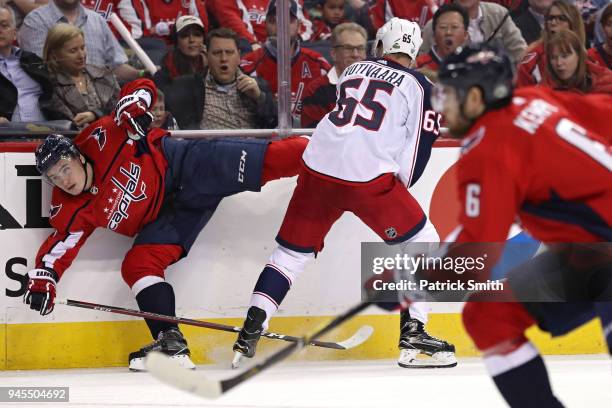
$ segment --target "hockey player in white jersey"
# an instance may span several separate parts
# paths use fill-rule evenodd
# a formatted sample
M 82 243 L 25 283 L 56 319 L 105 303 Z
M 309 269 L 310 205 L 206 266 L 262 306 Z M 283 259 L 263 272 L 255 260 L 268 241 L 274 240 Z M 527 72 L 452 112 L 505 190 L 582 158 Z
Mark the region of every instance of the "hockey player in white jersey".
M 389 244 L 400 244 L 408 242 L 439 242 L 438 234 L 408 189 L 419 179 L 430 157 L 432 145 L 439 134 L 440 114 L 432 109 L 429 101 L 432 84 L 420 73 L 411 69 L 422 41 L 420 27 L 415 23 L 400 19 L 393 19 L 387 23 L 381 36 L 382 57 L 358 62 L 346 68 L 338 83 L 336 108 L 319 123 L 303 156 L 303 167 L 276 240 L 278 244 L 257 281 L 244 325 L 233 348 L 236 353 L 234 364 L 243 356 L 253 357 L 262 330 L 266 330 L 270 319 L 305 266 L 323 247 L 323 241 L 331 227 L 346 210 L 352 212 Z M 427 304 L 421 303 L 412 308 L 413 316 L 403 314 L 399 365 L 406 367 L 455 367 L 454 345 L 430 336 L 423 330 L 427 319 Z M 419 352 L 434 357 L 426 360 L 417 359 Z
M 400 312 L 400 335 L 398 347 L 400 351 L 398 362 L 399 367 L 410 368 L 416 367 L 423 368 L 429 366 L 429 362 L 415 359 L 415 355 L 419 349 L 415 348 L 416 343 L 430 340 L 434 342 L 434 351 L 438 346 L 444 349 L 449 349 L 442 343 L 435 343 L 438 339 L 432 338 L 425 332 L 424 327 L 427 322 L 430 309 L 427 303 L 423 302 L 412 302 L 408 308 Z M 377 58 L 383 58 L 383 44 L 382 39 L 394 22 L 400 21 L 399 17 L 394 17 L 377 30 L 371 51 L 372 57 Z M 422 234 L 417 237 L 411 242 L 427 241 L 435 237 Z M 442 367 L 450 366 L 442 363 Z M 437 241 L 437 231 L 436 236 Z

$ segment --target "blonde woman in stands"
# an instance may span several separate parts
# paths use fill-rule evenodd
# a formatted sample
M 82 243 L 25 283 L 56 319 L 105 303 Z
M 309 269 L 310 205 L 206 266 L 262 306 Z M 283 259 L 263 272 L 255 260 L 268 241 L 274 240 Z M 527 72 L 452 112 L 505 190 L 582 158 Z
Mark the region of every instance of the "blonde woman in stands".
M 88 64 L 83 31 L 79 28 L 69 24 L 59 23 L 48 32 L 43 51 L 43 59 L 49 70 L 54 89 L 52 98 L 46 107 L 53 112 L 56 119 L 65 119 L 72 120 L 78 128 L 82 128 L 97 119 L 110 113 L 114 108 L 120 89 L 114 74 L 110 69 Z

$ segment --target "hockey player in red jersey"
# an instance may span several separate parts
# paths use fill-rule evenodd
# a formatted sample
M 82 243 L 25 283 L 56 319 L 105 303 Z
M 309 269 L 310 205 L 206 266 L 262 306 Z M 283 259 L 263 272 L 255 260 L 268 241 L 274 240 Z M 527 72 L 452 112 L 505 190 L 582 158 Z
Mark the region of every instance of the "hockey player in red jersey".
M 427 21 L 429 21 L 437 10 L 438 6 L 444 3 L 443 0 L 438 2 L 434 0 L 415 0 L 411 1 L 399 0 L 375 0 L 370 2 L 370 14 L 373 26 L 377 29 L 384 25 L 387 20 L 388 22 L 391 18 L 396 17 L 413 21 L 419 23 L 420 26 L 424 26 Z
M 209 31 L 209 23 L 205 0 L 172 0 L 156 1 L 148 0 L 136 1 L 131 1 L 131 9 L 127 4 L 125 8 L 121 6 L 129 0 L 121 0 L 118 6 L 118 14 L 123 20 L 127 21 L 133 32 L 138 31 L 138 33 L 144 37 L 154 37 L 162 39 L 168 43 L 172 42 L 171 37 L 175 31 L 173 29 L 176 21 L 180 16 L 189 15 L 199 17 L 203 24 L 205 33 Z
M 465 243 L 503 243 L 513 222 L 518 219 L 522 227 L 535 238 L 545 243 L 548 249 L 508 274 L 512 295 L 518 301 L 501 303 L 468 302 L 462 312 L 465 328 L 483 354 L 485 364 L 497 387 L 510 406 L 524 408 L 561 407 L 561 403 L 552 392 L 544 363 L 535 347 L 525 336 L 525 330 L 535 323 L 554 336 L 565 334 L 597 315 L 601 318 L 608 345 L 612 344 L 612 311 L 610 294 L 612 223 L 612 153 L 609 118 L 612 113 L 612 97 L 605 95 L 576 96 L 559 93 L 540 87 L 521 88 L 513 92 L 513 69 L 509 58 L 494 48 L 467 48 L 444 59 L 439 72 L 440 83 L 432 96 L 433 107 L 443 111 L 452 136 L 463 139 L 462 154 L 457 164 L 459 194 L 463 207 L 459 226 L 447 241 L 451 241 L 446 253 L 457 257 Z M 539 283 L 551 284 L 553 278 L 560 279 L 567 288 L 582 282 L 592 290 L 578 303 L 569 302 L 578 298 L 568 297 L 559 301 L 521 301 L 525 286 L 539 295 Z M 589 264 L 576 256 L 588 254 Z
M 253 50 L 259 49 L 265 41 L 268 35 L 266 28 L 267 12 L 273 0 L 208 0 L 207 4 L 210 11 L 211 15 L 215 17 L 221 26 L 229 28 L 236 32 L 240 37 L 248 41 L 251 45 Z M 313 30 L 313 25 L 303 5 L 303 0 L 296 1 L 292 0 L 290 3 L 290 10 L 295 7 L 296 17 L 299 22 L 299 32 L 301 40 L 306 41 L 312 40 Z
M 28 273 L 29 280 L 24 302 L 44 316 L 53 311 L 57 283 L 93 231 L 100 226 L 127 236 L 136 236 L 133 247 L 127 252 L 121 267 L 122 277 L 131 289 L 141 310 L 175 316 L 174 290 L 164 279 L 165 269 L 185 256 L 223 198 L 244 191 L 258 191 L 268 181 L 297 174 L 300 167 L 300 157 L 307 143 L 307 138 L 295 137 L 273 142 L 262 140 L 183 140 L 170 137 L 167 131 L 157 128 L 147 130 L 153 119 L 151 110 L 156 101 L 156 88 L 151 80 L 141 79 L 125 85 L 114 113 L 93 123 L 78 135 L 74 142 L 62 135 L 51 135 L 36 149 L 36 165 L 41 174 L 54 185 L 51 202 L 50 221 L 54 231 L 41 246 L 36 257 L 36 267 Z M 186 342 L 176 324 L 147 320 L 147 324 L 155 341 L 129 356 L 129 367 L 133 370 L 144 370 L 143 359 L 149 351 L 158 350 L 170 355 L 186 367 L 193 367 Z
M 291 59 L 291 78 L 292 112 L 297 124 L 301 115 L 303 94 L 305 89 L 308 84 L 321 77 L 326 75 L 332 67 L 319 52 L 301 46 L 298 34 L 298 9 L 294 0 L 290 1 Z M 278 91 L 276 34 L 277 30 L 276 20 L 276 0 L 272 0 L 267 12 L 266 29 L 269 36 L 263 47 L 244 56 L 241 62 L 241 69 L 245 74 L 260 77 L 266 80 L 275 95 Z
M 407 242 L 439 242 L 438 233 L 408 189 L 420 178 L 428 161 L 432 146 L 439 133 L 440 115 L 430 108 L 429 95 L 432 84 L 421 74 L 409 68 L 413 63 L 422 42 L 420 28 L 416 23 L 394 18 L 380 37 L 383 57 L 354 63 L 345 69 L 338 83 L 339 94 L 336 108 L 321 120 L 303 157 L 304 166 L 276 239 L 278 244 L 260 275 L 253 292 L 246 320 L 234 346 L 235 364 L 244 356 L 253 357 L 262 330 L 266 329 L 269 321 L 308 262 L 323 249 L 323 240 L 332 226 L 346 210 L 353 213 L 387 243 L 402 245 Z M 400 364 L 406 367 L 451 367 L 456 365 L 453 345 L 426 334 L 423 323 L 404 314 L 401 342 Z M 416 357 L 420 353 L 430 354 L 433 358 L 421 361 Z

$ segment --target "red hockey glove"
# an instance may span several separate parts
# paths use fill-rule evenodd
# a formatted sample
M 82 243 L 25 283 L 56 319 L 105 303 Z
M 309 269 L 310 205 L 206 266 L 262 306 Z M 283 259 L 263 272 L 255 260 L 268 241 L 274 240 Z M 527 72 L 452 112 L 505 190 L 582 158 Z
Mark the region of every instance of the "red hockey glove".
M 123 97 L 117 102 L 114 114 L 115 123 L 120 127 L 127 131 L 128 135 L 132 139 L 137 140 L 146 136 L 149 127 L 154 119 L 154 115 L 150 110 L 151 97 L 148 91 L 141 89 L 134 93 Z
M 54 302 L 56 294 L 56 285 L 58 278 L 57 273 L 51 269 L 46 269 L 38 268 L 28 272 L 29 281 L 27 290 L 24 295 L 24 303 L 30 305 L 30 309 L 39 311 L 41 315 L 46 315 L 51 313 L 54 308 Z

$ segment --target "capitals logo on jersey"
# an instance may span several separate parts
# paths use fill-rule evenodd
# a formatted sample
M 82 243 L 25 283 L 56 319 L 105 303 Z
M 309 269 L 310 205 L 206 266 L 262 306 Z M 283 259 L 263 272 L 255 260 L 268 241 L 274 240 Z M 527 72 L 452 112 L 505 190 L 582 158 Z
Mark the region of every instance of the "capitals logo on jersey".
M 141 167 L 134 163 L 130 163 L 130 169 L 128 170 L 122 167 L 118 171 L 125 176 L 124 183 L 115 176 L 111 179 L 116 188 L 112 188 L 112 193 L 117 195 L 113 198 L 108 198 L 108 206 L 104 208 L 104 212 L 109 215 L 108 229 L 115 230 L 123 220 L 129 218 L 128 210 L 132 202 L 138 202 L 146 199 L 146 184 L 140 181 Z M 140 193 L 136 192 L 140 183 Z
M 51 219 L 55 217 L 60 211 L 63 205 L 64 204 L 54 205 L 52 204 L 49 211 L 49 218 Z
M 261 9 L 257 9 L 249 10 L 248 13 L 248 20 L 256 24 L 261 24 L 265 23 L 266 19 L 266 12 L 262 7 Z
M 89 137 L 90 137 L 94 138 L 97 142 L 100 150 L 101 152 L 106 144 L 107 137 L 106 139 L 106 131 L 104 127 L 96 127 L 91 133 Z

